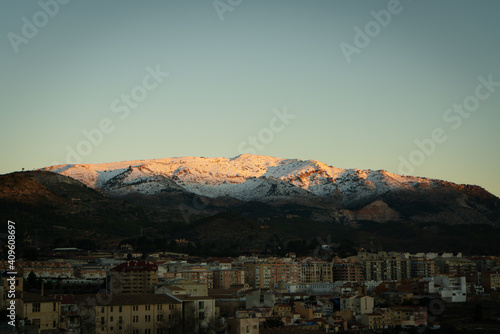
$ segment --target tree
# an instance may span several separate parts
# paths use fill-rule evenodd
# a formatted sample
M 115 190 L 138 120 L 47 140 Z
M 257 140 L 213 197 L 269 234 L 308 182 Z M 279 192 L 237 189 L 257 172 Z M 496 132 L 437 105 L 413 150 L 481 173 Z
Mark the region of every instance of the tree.
M 164 310 L 159 313 L 161 316 L 161 320 L 159 323 L 159 328 L 164 332 L 172 334 L 182 334 L 183 332 L 182 314 L 179 310 L 175 310 L 167 314 Z
M 32 270 L 28 275 L 26 282 L 26 285 L 25 290 L 38 289 L 40 289 L 41 285 L 41 278 L 40 280 Z

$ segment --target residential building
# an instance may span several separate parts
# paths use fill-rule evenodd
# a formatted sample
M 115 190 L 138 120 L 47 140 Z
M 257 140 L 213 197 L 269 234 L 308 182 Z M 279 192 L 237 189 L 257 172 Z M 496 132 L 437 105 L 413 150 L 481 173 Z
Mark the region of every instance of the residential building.
M 340 300 L 340 311 L 352 311 L 355 316 L 368 313 L 373 313 L 374 303 L 374 298 L 370 296 L 343 296 Z
M 196 283 L 191 280 L 183 279 L 178 279 L 170 282 L 166 282 L 155 288 L 155 294 L 185 294 L 189 296 L 208 296 L 208 288 L 206 284 Z M 183 293 L 174 292 L 174 290 L 177 290 L 180 289 L 184 291 Z
M 364 313 L 366 314 L 362 314 L 360 318 L 360 322 L 369 329 L 371 330 L 376 329 L 380 329 L 384 328 L 384 318 L 382 314 L 378 313 Z
M 332 272 L 332 281 L 356 282 L 360 282 L 365 279 L 363 266 L 359 263 L 355 262 L 355 260 L 351 258 L 347 259 L 340 259 L 337 257 L 333 259 Z
M 438 267 L 441 274 L 445 274 L 450 275 L 454 277 L 465 277 L 469 273 L 473 273 L 477 271 L 477 266 L 476 262 L 469 260 L 465 258 L 445 258 L 441 257 L 435 259 L 435 262 Z
M 438 272 L 437 266 L 433 260 L 423 257 L 412 257 L 410 261 L 411 270 L 410 270 L 412 279 L 413 278 L 434 277 Z
M 245 284 L 245 271 L 240 269 L 224 269 L 222 270 L 217 270 L 213 271 L 213 288 L 223 288 L 227 289 L 234 285 L 241 285 Z
M 266 262 L 243 262 L 240 266 L 245 272 L 245 283 L 248 283 L 250 287 L 259 288 L 276 288 L 280 282 L 289 283 L 299 283 L 299 278 L 300 268 L 299 264 L 293 262 L 275 261 L 268 261 Z
M 193 266 L 188 269 L 183 270 L 178 272 L 177 275 L 185 279 L 193 281 L 197 283 L 206 285 L 209 289 L 214 287 L 213 280 L 213 271 L 205 269 L 204 267 Z
M 406 278 L 410 278 L 410 260 L 400 254 L 394 253 L 379 252 L 378 254 L 365 253 L 360 256 L 360 261 L 364 268 L 365 276 L 365 280 L 384 281 L 400 281 Z
M 154 293 L 154 289 L 158 282 L 158 268 L 156 264 L 152 262 L 138 261 L 126 261 L 115 267 L 110 270 L 110 279 L 111 291 L 113 294 L 118 293 L 129 293 L 133 294 L 144 293 Z
M 333 263 L 313 258 L 306 258 L 301 261 L 300 274 L 300 284 L 323 282 L 333 282 L 332 271 Z
M 227 318 L 227 334 L 259 334 L 259 318 Z
M 54 298 L 24 292 L 19 304 L 16 304 L 17 315 L 18 319 L 27 319 L 31 325 L 37 326 L 39 331 L 45 331 L 56 330 L 59 328 L 60 314 L 60 308 L 61 302 Z
M 163 329 L 165 334 L 168 329 L 177 326 L 182 326 L 182 301 L 167 295 L 143 294 L 111 294 L 109 295 L 75 295 L 76 300 L 80 317 L 81 328 L 83 332 L 93 332 L 95 329 L 95 334 L 105 334 L 118 333 L 122 330 L 132 334 L 153 334 L 160 333 Z
M 492 272 L 487 271 L 481 273 L 482 281 L 482 285 L 484 289 L 484 292 L 489 294 L 493 291 L 498 290 L 500 291 L 500 271 L 496 271 Z

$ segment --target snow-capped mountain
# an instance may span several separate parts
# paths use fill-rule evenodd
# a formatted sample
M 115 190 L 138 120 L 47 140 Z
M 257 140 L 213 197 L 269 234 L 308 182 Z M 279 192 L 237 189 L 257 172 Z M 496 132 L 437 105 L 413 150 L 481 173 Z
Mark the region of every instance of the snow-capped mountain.
M 342 169 L 314 160 L 284 159 L 266 156 L 244 154 L 233 158 L 181 157 L 96 164 L 60 165 L 42 168 L 42 171 L 49 171 L 71 177 L 108 196 L 120 198 L 127 198 L 139 203 L 163 203 L 160 205 L 173 205 L 178 198 L 194 194 L 213 199 L 211 202 L 215 208 L 221 208 L 221 203 L 229 203 L 223 199 L 231 198 L 242 202 L 254 201 L 263 202 L 278 207 L 293 203 L 309 208 L 306 215 L 312 220 L 337 221 L 345 219 L 355 221 L 401 221 L 442 222 L 450 224 L 467 223 L 500 224 L 500 199 L 477 186 L 459 185 L 441 180 L 393 174 L 383 170 Z
M 282 159 L 266 156 L 244 154 L 230 159 L 226 158 L 184 157 L 96 164 L 62 165 L 47 167 L 42 170 L 59 173 L 80 181 L 90 187 L 115 195 L 130 193 L 137 193 L 149 195 L 172 189 L 183 190 L 212 198 L 226 196 L 244 200 L 257 200 L 266 201 L 285 196 L 305 196 L 334 197 L 343 203 L 347 203 L 376 195 L 381 195 L 391 190 L 406 189 L 413 189 L 417 187 L 435 187 L 441 181 L 422 178 L 396 175 L 382 170 L 365 170 L 336 168 L 315 160 Z

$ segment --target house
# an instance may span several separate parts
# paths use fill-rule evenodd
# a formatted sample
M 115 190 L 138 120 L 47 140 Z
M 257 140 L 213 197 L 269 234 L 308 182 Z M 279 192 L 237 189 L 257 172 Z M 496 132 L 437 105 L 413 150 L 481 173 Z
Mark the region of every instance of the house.
M 259 334 L 259 318 L 227 318 L 227 325 L 226 334 Z
M 352 311 L 355 316 L 368 313 L 373 313 L 374 301 L 373 297 L 369 296 L 343 296 L 340 300 L 340 311 Z
M 55 298 L 61 302 L 60 310 L 60 329 L 66 332 L 71 333 L 80 333 L 80 316 L 78 313 L 78 309 L 76 301 L 73 295 L 56 295 Z
M 57 300 L 54 298 L 24 292 L 22 296 L 21 303 L 16 304 L 17 314 L 19 319 L 27 319 L 29 323 L 38 327 L 39 331 L 44 332 L 57 331 L 59 327 L 61 301 Z
M 215 320 L 216 312 L 215 299 L 211 297 L 205 296 L 197 296 L 179 295 L 174 298 L 182 302 L 182 312 L 183 318 L 189 322 L 195 322 L 194 330 L 198 331 L 198 326 L 204 327 L 208 327 L 211 322 Z
M 427 308 L 420 306 L 391 306 L 390 309 L 392 321 L 391 326 L 418 326 L 427 324 Z
M 252 290 L 245 291 L 244 294 L 246 302 L 246 309 L 250 309 L 254 307 L 263 307 L 261 306 L 274 307 L 276 298 L 275 294 L 267 289 L 250 289 Z
M 362 314 L 360 319 L 361 323 L 369 329 L 379 329 L 384 328 L 384 320 L 382 315 L 378 313 L 364 313 L 366 314 Z
M 332 329 L 333 328 L 335 332 L 342 331 L 347 331 L 348 327 L 348 323 L 346 319 L 345 320 L 342 316 L 334 315 L 333 315 L 329 317 L 328 318 L 327 320 L 328 322 Z
M 292 311 L 292 306 L 289 304 L 275 304 L 273 308 L 273 315 L 282 316 L 284 316 L 288 314 Z

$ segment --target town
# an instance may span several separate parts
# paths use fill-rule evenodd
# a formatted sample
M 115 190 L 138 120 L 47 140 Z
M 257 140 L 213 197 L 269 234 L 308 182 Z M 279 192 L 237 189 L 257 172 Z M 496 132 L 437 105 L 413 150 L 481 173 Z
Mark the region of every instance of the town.
M 15 276 L 16 306 L 15 327 L 5 321 L 0 329 L 6 332 L 31 333 L 122 333 L 141 334 L 186 333 L 332 333 L 342 332 L 409 333 L 439 332 L 444 329 L 493 330 L 500 328 L 500 256 L 465 256 L 460 253 L 435 253 L 369 252 L 360 248 L 356 255 L 343 258 L 316 251 L 313 256 L 297 257 L 295 253 L 288 253 L 284 257 L 256 255 L 218 258 L 203 258 L 170 252 L 143 254 L 135 251 L 131 245 L 124 244 L 116 251 L 82 251 L 76 248 L 54 248 L 50 257 L 34 261 L 20 259 L 16 264 L 18 272 Z M 10 304 L 7 294 L 14 284 L 7 270 L 8 262 L 2 261 L 2 312 L 7 315 Z

